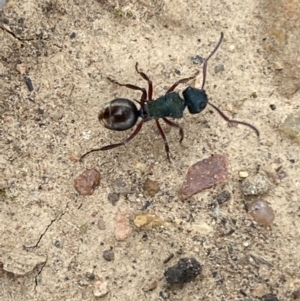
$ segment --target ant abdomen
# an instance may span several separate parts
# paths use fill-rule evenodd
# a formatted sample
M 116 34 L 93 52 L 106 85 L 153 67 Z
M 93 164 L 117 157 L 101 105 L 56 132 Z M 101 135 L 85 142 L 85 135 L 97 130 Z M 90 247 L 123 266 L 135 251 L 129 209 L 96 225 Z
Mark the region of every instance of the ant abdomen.
M 106 128 L 112 130 L 119 131 L 123 131 L 127 130 L 131 128 L 136 124 L 137 120 L 140 115 L 139 111 L 134 103 L 130 100 L 121 98 L 118 98 L 104 104 L 103 107 L 99 113 L 98 118 L 99 122 Z

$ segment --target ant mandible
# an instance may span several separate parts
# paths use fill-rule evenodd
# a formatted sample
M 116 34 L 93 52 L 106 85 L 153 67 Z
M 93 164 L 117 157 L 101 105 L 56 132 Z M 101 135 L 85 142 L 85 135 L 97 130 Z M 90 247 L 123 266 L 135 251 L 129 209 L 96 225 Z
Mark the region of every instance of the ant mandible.
M 199 73 L 199 71 L 193 76 L 179 80 L 172 85 L 167 91 L 166 94 L 156 99 L 152 99 L 153 93 L 153 87 L 152 82 L 148 76 L 138 68 L 138 63 L 134 66 L 139 75 L 148 82 L 148 91 L 144 88 L 139 87 L 131 84 L 122 84 L 108 77 L 109 81 L 120 86 L 126 87 L 130 89 L 141 91 L 142 95 L 140 101 L 136 101 L 140 104 L 139 110 L 133 101 L 123 98 L 117 98 L 105 104 L 104 105 L 98 116 L 100 123 L 107 129 L 118 131 L 124 131 L 133 127 L 137 122 L 139 117 L 141 119 L 133 133 L 122 142 L 108 145 L 100 148 L 90 150 L 81 156 L 80 160 L 92 152 L 109 150 L 126 144 L 134 138 L 140 131 L 144 123 L 151 120 L 155 120 L 156 125 L 163 140 L 168 160 L 170 161 L 169 152 L 169 146 L 164 132 L 158 119 L 162 119 L 167 125 L 179 129 L 180 144 L 184 137 L 184 132 L 182 127 L 175 122 L 166 118 L 179 119 L 183 117 L 183 113 L 186 106 L 191 114 L 197 114 L 204 110 L 207 104 L 219 113 L 223 119 L 230 123 L 241 124 L 250 127 L 259 137 L 259 132 L 257 128 L 246 122 L 230 119 L 216 106 L 209 102 L 204 86 L 206 81 L 206 77 L 208 61 L 221 45 L 224 36 L 222 32 L 220 38 L 214 49 L 207 58 L 203 61 L 203 80 L 201 90 L 190 86 L 183 91 L 183 99 L 178 92 L 173 91 L 179 84 L 183 84 L 195 78 Z

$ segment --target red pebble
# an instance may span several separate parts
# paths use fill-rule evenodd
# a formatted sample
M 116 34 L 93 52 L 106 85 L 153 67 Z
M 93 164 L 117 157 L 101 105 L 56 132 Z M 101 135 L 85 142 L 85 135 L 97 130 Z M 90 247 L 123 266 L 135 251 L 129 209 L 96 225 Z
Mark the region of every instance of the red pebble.
M 179 192 L 179 196 L 183 199 L 187 198 L 193 195 L 222 182 L 227 181 L 228 171 L 227 169 L 228 165 L 228 161 L 227 156 L 221 155 L 214 155 L 209 158 L 198 162 L 191 166 L 189 169 L 184 182 Z
M 97 186 L 99 186 L 100 182 L 100 173 L 95 169 L 89 169 L 85 171 L 74 180 L 74 187 L 79 194 L 84 195 L 92 195 Z

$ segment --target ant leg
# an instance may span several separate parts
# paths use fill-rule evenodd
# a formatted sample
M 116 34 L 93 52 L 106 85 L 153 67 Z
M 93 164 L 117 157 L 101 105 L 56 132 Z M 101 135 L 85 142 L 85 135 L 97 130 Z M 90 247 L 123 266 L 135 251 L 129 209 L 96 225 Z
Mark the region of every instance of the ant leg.
M 80 161 L 89 154 L 93 152 L 102 151 L 103 151 L 115 148 L 126 144 L 129 142 L 138 134 L 142 127 L 144 121 L 142 120 L 137 126 L 135 130 L 131 135 L 121 142 L 120 143 L 112 144 L 105 146 L 102 147 L 97 149 L 93 149 L 87 152 L 80 157 Z
M 163 131 L 163 130 L 160 125 L 159 121 L 156 119 L 155 121 L 159 131 L 160 135 L 161 135 L 165 145 L 165 150 L 167 154 L 167 158 L 170 163 L 171 161 L 169 155 L 169 147 L 167 139 Z
M 165 122 L 167 124 L 172 127 L 178 128 L 179 129 L 180 141 L 179 139 L 180 144 L 182 142 L 184 137 L 184 133 L 183 129 L 178 123 L 171 121 L 170 120 L 166 118 L 162 118 Z
M 139 87 L 135 85 L 129 84 L 122 84 L 113 79 L 109 77 L 107 79 L 111 82 L 120 86 L 123 86 L 133 90 L 138 90 L 142 92 L 141 100 L 140 100 L 142 104 L 147 100 L 147 94 L 146 89 Z
M 182 79 L 176 82 L 167 90 L 166 94 L 173 91 L 179 84 L 182 84 L 188 82 L 188 81 L 193 79 L 197 77 L 196 76 L 200 73 L 199 72 L 198 70 L 195 75 L 191 77 L 185 78 Z
M 148 76 L 143 72 L 141 72 L 138 68 L 138 61 L 135 66 L 135 68 L 138 74 L 142 76 L 142 78 L 146 80 L 148 83 L 148 100 L 150 101 L 152 100 L 153 92 L 153 86 L 152 82 Z
M 249 127 L 253 130 L 254 130 L 257 136 L 259 137 L 260 135 L 259 130 L 254 126 L 250 124 L 245 122 L 232 119 L 231 119 L 224 114 L 219 108 L 212 104 L 208 102 L 208 104 L 216 110 L 220 115 L 220 116 L 224 119 L 229 123 L 241 124 Z

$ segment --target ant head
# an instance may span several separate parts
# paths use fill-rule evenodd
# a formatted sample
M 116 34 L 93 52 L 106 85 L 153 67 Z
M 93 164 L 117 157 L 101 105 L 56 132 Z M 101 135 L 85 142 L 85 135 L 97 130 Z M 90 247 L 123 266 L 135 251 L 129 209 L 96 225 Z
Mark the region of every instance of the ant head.
M 127 130 L 131 128 L 136 124 L 137 120 L 140 115 L 140 111 L 137 108 L 135 104 L 131 100 L 122 98 L 118 98 L 106 103 L 105 103 L 98 116 L 99 122 L 105 127 L 111 130 L 120 131 Z
M 199 113 L 203 110 L 204 110 L 208 102 L 208 98 L 206 93 L 205 90 L 201 89 L 194 88 L 190 86 L 189 86 L 182 93 L 186 104 L 190 113 L 191 114 L 195 114 Z

